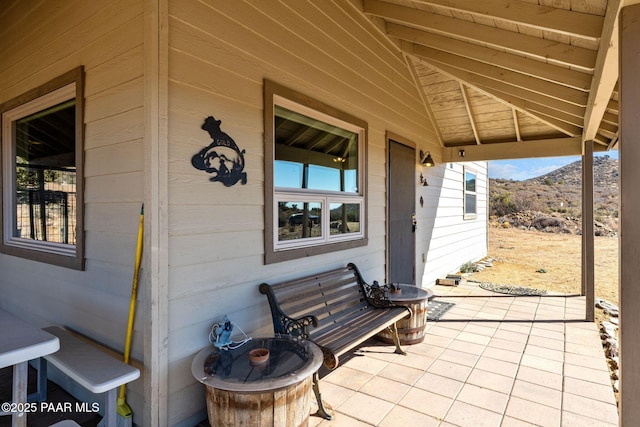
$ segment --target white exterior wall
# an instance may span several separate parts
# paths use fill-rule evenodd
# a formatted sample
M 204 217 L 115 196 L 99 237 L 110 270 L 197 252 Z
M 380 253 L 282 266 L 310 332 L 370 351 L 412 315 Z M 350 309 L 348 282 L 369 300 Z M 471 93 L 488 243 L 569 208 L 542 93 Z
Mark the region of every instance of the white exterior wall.
M 85 221 L 86 271 L 77 271 L 6 255 L 0 254 L 0 307 L 38 326 L 56 324 L 71 327 L 113 348 L 123 349 L 125 340 L 140 207 L 144 196 L 143 125 L 143 36 L 142 1 L 129 0 L 95 1 L 33 2 L 16 0 L 2 2 L 0 12 L 0 103 L 7 101 L 81 65 L 85 67 Z M 142 414 L 141 379 L 130 388 L 128 400 L 138 414 Z M 142 361 L 142 315 L 138 315 L 132 357 Z
M 168 181 L 168 312 L 159 314 L 168 321 L 168 338 L 154 337 L 168 346 L 168 379 L 156 378 L 161 396 L 166 392 L 168 425 L 192 425 L 204 417 L 204 388 L 191 377 L 190 366 L 194 354 L 206 344 L 210 326 L 227 314 L 250 335 L 272 334 L 266 299 L 256 288 L 262 281 L 276 281 L 355 262 L 368 281 L 385 280 L 386 132 L 390 131 L 417 144 L 416 152 L 429 150 L 438 164 L 434 169 L 422 168 L 416 158 L 416 275 L 423 286 L 431 286 L 437 277 L 456 270 L 463 262 L 486 255 L 486 163 L 473 164 L 478 176 L 478 219 L 462 220 L 462 166 L 441 164 L 437 140 L 403 57 L 349 1 L 212 1 L 170 0 L 168 4 L 168 166 L 158 179 Z M 4 102 L 81 64 L 86 70 L 85 208 L 87 269 L 83 273 L 0 254 L 0 306 L 38 325 L 59 324 L 70 326 L 110 346 L 122 349 L 126 326 L 139 211 L 142 201 L 147 208 L 159 202 L 150 188 L 154 169 L 144 162 L 150 158 L 145 123 L 148 119 L 145 90 L 149 61 L 145 62 L 145 26 L 142 1 L 69 1 L 59 6 L 46 0 L 34 8 L 18 0 L 6 2 L 0 18 L 0 102 Z M 264 266 L 264 164 L 263 81 L 265 77 L 368 122 L 367 210 L 368 246 Z M 247 184 L 230 187 L 209 180 L 209 175 L 191 166 L 191 157 L 210 142 L 210 136 L 199 127 L 209 114 L 222 121 L 221 127 L 245 152 Z M 132 357 L 142 360 L 163 350 L 142 348 L 146 304 L 139 304 Z M 136 423 L 148 424 L 143 418 L 142 386 L 138 380 L 126 397 L 133 408 Z M 149 247 L 145 247 L 141 286 L 143 291 L 162 268 L 149 262 Z M 421 172 L 428 178 L 429 187 L 418 186 Z
M 488 175 L 487 162 L 442 163 L 433 168 L 425 168 L 424 174 L 429 184 L 427 187 L 419 187 L 418 191 L 424 197 L 424 218 L 422 222 L 429 231 L 429 235 L 417 242 L 418 256 L 426 260 L 422 281 L 422 287 L 432 287 L 437 279 L 458 271 L 461 265 L 469 261 L 477 261 L 486 256 L 488 248 Z M 472 219 L 464 219 L 464 167 L 476 173 L 477 217 Z

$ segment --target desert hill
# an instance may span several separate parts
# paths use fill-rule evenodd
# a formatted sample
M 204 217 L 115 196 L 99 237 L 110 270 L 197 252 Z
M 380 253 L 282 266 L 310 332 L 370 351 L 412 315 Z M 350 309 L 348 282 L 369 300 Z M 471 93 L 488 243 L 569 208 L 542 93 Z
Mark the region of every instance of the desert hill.
M 490 179 L 489 187 L 490 193 L 490 213 L 493 223 L 497 225 L 536 229 L 551 232 L 558 232 L 580 234 L 581 226 L 582 181 L 581 160 L 579 160 L 541 176 L 523 181 L 517 181 L 501 179 Z M 618 161 L 608 156 L 594 157 L 594 202 L 596 235 L 614 235 L 617 230 L 619 181 Z

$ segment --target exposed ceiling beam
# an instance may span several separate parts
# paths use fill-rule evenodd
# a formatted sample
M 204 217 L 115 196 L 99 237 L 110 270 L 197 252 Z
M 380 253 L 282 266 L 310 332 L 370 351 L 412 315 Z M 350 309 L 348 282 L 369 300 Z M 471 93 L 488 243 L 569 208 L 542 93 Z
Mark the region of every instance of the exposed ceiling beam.
M 451 67 L 440 64 L 435 64 L 428 62 L 428 66 L 487 95 L 500 102 L 532 116 L 548 124 L 561 132 L 571 136 L 575 135 L 576 127 L 557 120 L 550 121 L 546 119 L 549 115 L 541 116 L 530 111 L 519 101 L 530 99 L 539 99 L 537 103 L 543 105 L 553 103 L 561 105 L 566 103 L 543 96 L 520 88 L 516 88 L 509 85 Z M 496 96 L 495 92 L 496 88 L 507 93 L 514 94 L 513 98 L 507 101 L 502 97 Z M 519 97 L 514 93 L 524 95 Z
M 614 89 L 618 80 L 618 18 L 620 10 L 623 5 L 623 1 L 619 0 L 609 0 L 607 4 L 607 10 L 601 38 L 591 90 L 589 94 L 589 100 L 584 123 L 583 140 L 588 141 L 594 139 L 596 135 L 606 109 Z
M 603 122 L 611 124 L 618 125 L 619 123 L 619 119 L 618 115 L 607 112 L 605 112 L 603 116 Z
M 468 58 L 485 63 L 492 64 L 510 70 L 553 82 L 561 83 L 566 86 L 585 91 L 590 89 L 592 79 L 590 74 L 558 66 L 541 61 L 527 58 L 511 53 L 503 52 L 436 34 L 392 23 L 388 23 L 386 28 L 389 36 Z
M 491 18 L 496 18 L 520 25 L 525 25 L 529 27 L 544 31 L 551 31 L 571 36 L 594 40 L 600 37 L 603 20 L 601 16 L 577 12 L 519 1 L 489 0 L 418 0 L 419 3 L 440 6 L 452 10 L 460 11 Z
M 463 146 L 447 148 L 443 149 L 443 162 L 476 161 L 529 158 L 561 156 L 578 155 L 582 155 L 582 149 L 581 136 L 575 137 L 559 138 L 542 140 L 487 144 Z M 459 157 L 459 150 L 464 150 L 464 158 Z
M 461 71 L 457 69 L 443 65 L 439 65 L 439 69 L 451 76 L 483 91 L 489 93 L 492 97 L 510 104 L 514 104 L 523 109 L 530 109 L 530 104 L 534 104 L 538 106 L 536 110 L 544 107 L 545 111 L 554 110 L 573 116 L 581 120 L 584 116 L 585 108 L 571 104 L 520 88 L 490 79 Z
M 475 139 L 476 143 L 479 144 L 481 143 L 480 137 L 477 128 L 474 117 L 475 117 L 473 112 L 467 95 L 465 86 L 459 82 L 460 88 L 465 106 L 469 119 Z
M 514 125 L 516 136 L 517 142 L 523 141 L 522 140 L 520 130 L 519 122 L 516 109 L 512 109 Z
M 582 116 L 577 116 L 566 112 L 551 108 L 545 104 L 541 104 L 506 93 L 504 93 L 498 90 L 484 87 L 479 85 L 481 89 L 489 93 L 494 97 L 514 106 L 520 107 L 520 111 L 524 110 L 534 117 L 541 115 L 548 117 L 553 117 L 558 120 L 581 128 L 583 123 Z
M 420 28 L 424 30 L 448 35 L 460 39 L 472 41 L 516 53 L 523 54 L 542 60 L 569 66 L 589 72 L 593 70 L 596 59 L 596 52 L 591 50 L 549 40 L 462 20 L 435 14 L 409 7 L 396 5 L 378 0 L 364 0 L 363 10 L 366 15 L 381 17 L 388 21 Z
M 444 139 L 438 125 L 425 93 L 422 89 L 422 85 L 416 69 L 416 65 L 412 57 L 403 52 L 403 56 L 406 64 L 417 88 L 426 112 L 430 122 L 433 128 L 440 146 L 444 148 Z
M 600 147 L 604 149 L 608 147 L 610 142 L 612 138 L 615 138 L 615 134 L 610 138 L 599 133 L 598 133 L 594 139 L 593 141 L 597 144 L 594 148 L 596 147 Z
M 550 124 L 556 128 L 560 130 L 569 136 L 580 136 L 582 133 L 582 127 L 576 125 L 572 125 L 561 120 L 554 116 L 551 116 L 538 112 L 535 113 L 529 112 L 529 114 L 545 122 Z
M 556 99 L 561 100 L 580 106 L 587 106 L 588 93 L 567 87 L 562 85 L 512 71 L 488 64 L 413 43 L 403 42 L 401 47 L 404 51 L 417 56 L 431 64 L 437 63 L 449 66 L 511 85 L 525 89 Z

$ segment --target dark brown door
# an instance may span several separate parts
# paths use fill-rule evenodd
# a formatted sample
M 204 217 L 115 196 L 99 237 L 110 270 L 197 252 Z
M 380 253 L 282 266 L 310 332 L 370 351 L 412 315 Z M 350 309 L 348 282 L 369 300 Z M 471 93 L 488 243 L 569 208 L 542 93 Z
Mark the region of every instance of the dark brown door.
M 389 179 L 388 194 L 388 212 L 389 216 L 388 227 L 388 259 L 389 263 L 388 270 L 388 282 L 399 283 L 415 284 L 415 230 L 411 220 L 415 210 L 415 149 L 389 139 L 388 175 Z

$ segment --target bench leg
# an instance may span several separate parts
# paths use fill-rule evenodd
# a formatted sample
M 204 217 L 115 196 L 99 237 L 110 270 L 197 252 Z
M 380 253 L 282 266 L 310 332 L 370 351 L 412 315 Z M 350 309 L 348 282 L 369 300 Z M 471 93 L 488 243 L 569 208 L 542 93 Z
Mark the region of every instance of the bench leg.
M 318 408 L 316 415 L 325 419 L 330 420 L 333 418 L 325 409 L 321 398 L 321 394 L 319 388 L 319 375 L 317 371 L 313 375 L 313 390 L 317 400 Z
M 394 343 L 396 347 L 395 353 L 403 355 L 404 355 L 408 354 L 401 348 L 398 334 L 397 329 L 396 323 L 392 324 L 394 325 L 388 327 L 388 328 L 392 335 Z
M 45 358 L 42 357 L 35 360 L 37 372 L 37 391 L 28 395 L 28 402 L 42 402 L 47 400 L 47 362 Z

